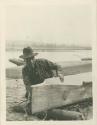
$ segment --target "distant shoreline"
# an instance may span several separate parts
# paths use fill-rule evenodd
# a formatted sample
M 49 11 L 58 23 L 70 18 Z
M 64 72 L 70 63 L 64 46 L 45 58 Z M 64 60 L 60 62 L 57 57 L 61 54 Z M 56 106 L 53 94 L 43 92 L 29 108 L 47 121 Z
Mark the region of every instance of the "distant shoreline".
M 67 51 L 72 51 L 85 50 L 93 50 L 90 48 L 33 48 L 34 51 L 39 52 L 58 52 L 56 51 L 60 52 Z M 20 48 L 6 48 L 6 51 L 22 51 L 22 49 Z

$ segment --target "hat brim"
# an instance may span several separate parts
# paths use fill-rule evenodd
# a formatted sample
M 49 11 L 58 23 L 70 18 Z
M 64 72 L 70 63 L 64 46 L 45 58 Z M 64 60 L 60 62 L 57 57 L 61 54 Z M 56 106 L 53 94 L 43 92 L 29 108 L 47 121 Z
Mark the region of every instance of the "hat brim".
M 19 56 L 20 58 L 25 59 L 33 57 L 39 54 L 37 53 L 33 53 L 30 55 L 26 55 L 28 56 L 23 55 Z

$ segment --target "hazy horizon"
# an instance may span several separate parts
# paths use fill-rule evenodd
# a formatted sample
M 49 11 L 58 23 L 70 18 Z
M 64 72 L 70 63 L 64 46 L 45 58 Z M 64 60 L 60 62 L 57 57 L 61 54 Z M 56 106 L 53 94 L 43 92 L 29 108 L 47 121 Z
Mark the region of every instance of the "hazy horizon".
M 92 46 L 86 45 L 87 46 L 83 45 L 78 45 L 72 44 L 70 45 L 66 44 L 62 43 L 64 44 L 49 43 L 33 43 L 29 42 L 28 44 L 28 42 L 24 44 L 25 43 L 16 43 L 18 42 L 8 43 L 7 41 L 6 48 L 7 51 L 22 50 L 24 48 L 29 46 L 36 51 L 54 51 L 52 52 L 57 51 L 61 51 L 59 52 L 63 51 L 67 50 L 65 51 L 81 50 L 92 50 Z

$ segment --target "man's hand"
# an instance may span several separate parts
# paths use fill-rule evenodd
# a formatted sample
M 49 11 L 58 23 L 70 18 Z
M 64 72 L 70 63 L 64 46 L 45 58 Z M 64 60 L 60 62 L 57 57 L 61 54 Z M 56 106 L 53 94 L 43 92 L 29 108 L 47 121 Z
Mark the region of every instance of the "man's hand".
M 64 82 L 64 76 L 62 74 L 58 74 L 59 78 L 60 78 L 61 82 Z

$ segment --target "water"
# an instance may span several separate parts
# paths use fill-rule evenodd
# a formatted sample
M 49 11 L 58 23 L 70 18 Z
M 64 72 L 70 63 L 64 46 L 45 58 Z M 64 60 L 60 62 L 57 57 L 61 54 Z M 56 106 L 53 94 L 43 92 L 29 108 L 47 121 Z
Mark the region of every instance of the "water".
M 70 61 L 80 61 L 82 57 L 83 58 L 87 57 L 91 58 L 92 55 L 91 50 L 72 50 L 74 51 L 70 51 L 56 52 L 39 52 L 39 54 L 35 57 L 38 58 L 44 58 L 54 62 Z M 9 68 L 7 67 L 12 67 L 16 66 L 16 65 L 8 61 L 10 60 L 8 59 L 17 58 L 17 60 L 22 53 L 22 51 L 7 51 L 6 54 L 6 67 Z

